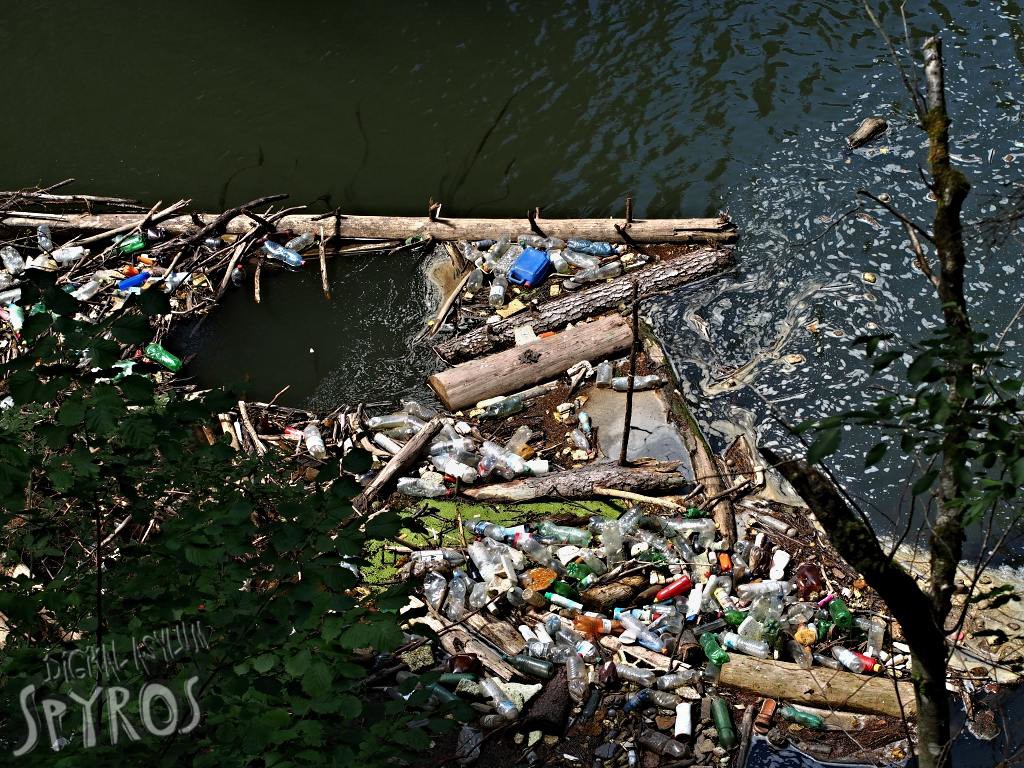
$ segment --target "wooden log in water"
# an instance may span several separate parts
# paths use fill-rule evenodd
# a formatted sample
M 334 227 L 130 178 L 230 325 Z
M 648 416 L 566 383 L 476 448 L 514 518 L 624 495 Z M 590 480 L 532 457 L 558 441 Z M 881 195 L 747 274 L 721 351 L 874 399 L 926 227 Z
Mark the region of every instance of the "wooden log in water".
M 652 264 L 622 276 L 544 303 L 535 311 L 521 313 L 493 325 L 483 327 L 446 341 L 434 347 L 440 356 L 451 363 L 464 360 L 513 345 L 516 328 L 529 323 L 537 334 L 562 328 L 569 323 L 578 322 L 590 316 L 618 309 L 631 299 L 633 281 L 638 282 L 640 298 L 713 276 L 733 267 L 733 256 L 729 249 L 701 249 L 663 262 Z
M 846 138 L 851 148 L 858 148 L 870 142 L 875 138 L 885 132 L 888 128 L 888 123 L 884 118 L 877 116 L 871 116 L 863 120 L 854 131 Z
M 432 220 L 426 217 L 396 216 L 327 216 L 308 214 L 293 214 L 282 217 L 276 224 L 279 231 L 297 234 L 305 233 L 318 234 L 321 226 L 328 236 L 358 239 L 398 239 L 433 236 L 437 240 L 477 240 L 532 232 L 529 219 L 452 218 Z M 692 218 L 636 220 L 630 223 L 614 219 L 537 219 L 536 223 L 546 236 L 568 239 L 575 238 L 621 243 L 626 242 L 615 226 L 622 228 L 630 240 L 643 243 L 730 243 L 737 238 L 736 228 L 727 216 L 715 218 Z M 7 212 L 2 221 L 4 225 L 15 227 L 34 227 L 45 221 L 53 230 L 103 231 L 138 223 L 140 216 L 133 214 L 40 214 L 29 212 Z M 208 213 L 191 216 L 176 216 L 161 221 L 159 225 L 172 234 L 191 234 L 198 231 L 197 224 L 208 225 L 216 221 L 217 215 Z M 256 227 L 257 223 L 246 216 L 236 216 L 226 223 L 224 233 L 241 235 Z
M 353 499 L 352 505 L 357 512 L 366 513 L 374 499 L 394 482 L 401 473 L 405 471 L 414 462 L 425 447 L 441 428 L 442 424 L 439 418 L 434 418 L 423 427 L 416 435 L 411 438 L 377 475 L 363 491 Z
M 465 495 L 478 501 L 487 502 L 510 503 L 549 497 L 571 499 L 592 499 L 594 485 L 648 493 L 670 491 L 687 483 L 686 478 L 675 471 L 678 466 L 675 462 L 649 464 L 639 468 L 621 467 L 614 463 L 607 462 L 539 476 L 523 478 L 504 483 L 463 489 Z
M 632 331 L 628 323 L 619 315 L 609 315 L 589 323 L 581 324 L 558 334 L 475 360 L 466 362 L 430 376 L 427 382 L 448 410 L 455 411 L 483 400 L 517 391 L 561 375 L 574 364 L 582 360 L 601 360 L 627 349 L 632 340 Z

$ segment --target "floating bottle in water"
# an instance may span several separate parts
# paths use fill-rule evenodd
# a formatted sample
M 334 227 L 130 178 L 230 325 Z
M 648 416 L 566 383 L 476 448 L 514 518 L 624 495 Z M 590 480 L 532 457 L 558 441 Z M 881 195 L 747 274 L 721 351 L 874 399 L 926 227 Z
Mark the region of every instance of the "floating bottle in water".
M 46 224 L 40 224 L 36 230 L 37 243 L 40 250 L 47 253 L 51 252 L 54 248 L 50 227 Z
M 276 260 L 280 261 L 288 266 L 295 268 L 301 267 L 304 262 L 302 257 L 299 253 L 271 240 L 267 240 L 263 242 L 262 248 L 267 255 Z
M 634 376 L 633 391 L 643 391 L 653 389 L 662 386 L 663 382 L 659 375 L 655 375 Z M 628 391 L 629 376 L 621 376 L 611 379 L 611 388 L 622 393 Z
M 315 424 L 310 424 L 302 432 L 303 437 L 307 450 L 315 459 L 322 460 L 327 457 L 327 453 L 325 443 L 319 430 Z
M 422 478 L 402 477 L 397 482 L 397 488 L 398 492 L 408 496 L 423 498 L 434 498 L 448 495 L 448 488 L 441 483 L 436 483 L 425 480 Z
M 303 233 L 289 240 L 284 247 L 297 253 L 300 254 L 314 244 L 315 238 L 313 234 L 309 233 Z
M 614 254 L 618 252 L 618 248 L 610 243 L 606 242 L 598 242 L 582 239 L 570 239 L 567 244 L 570 249 L 576 252 L 596 256 L 606 256 Z

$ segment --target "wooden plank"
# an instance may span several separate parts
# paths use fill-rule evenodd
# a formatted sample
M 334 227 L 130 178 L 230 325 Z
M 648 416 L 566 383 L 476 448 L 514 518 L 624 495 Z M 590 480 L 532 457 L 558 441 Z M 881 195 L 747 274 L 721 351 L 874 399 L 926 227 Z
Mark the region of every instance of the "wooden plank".
M 430 376 L 428 382 L 448 409 L 456 411 L 480 401 L 519 390 L 561 375 L 572 365 L 582 360 L 598 360 L 610 357 L 628 348 L 632 340 L 632 330 L 622 316 L 610 315 L 586 324 L 582 324 L 556 335 L 462 364 Z
M 901 717 L 900 701 L 895 694 L 898 685 L 904 710 L 909 717 L 916 712 L 914 689 L 910 682 L 897 682 L 885 677 L 862 675 L 816 666 L 807 671 L 793 663 L 761 659 L 730 652 L 730 661 L 721 667 L 720 685 L 736 687 L 757 694 L 796 704 L 816 705 L 856 712 L 864 712 L 896 717 Z
M 460 240 L 496 239 L 504 235 L 519 235 L 533 231 L 527 218 L 492 219 L 476 218 L 451 218 L 432 220 L 427 217 L 393 216 L 357 216 L 345 215 L 324 217 L 320 214 L 295 214 L 282 217 L 277 224 L 279 231 L 316 234 L 322 225 L 328 235 L 344 238 L 395 239 L 431 236 L 440 241 Z M 714 218 L 691 218 L 636 220 L 628 224 L 617 219 L 538 219 L 537 223 L 546 236 L 568 239 L 577 238 L 620 243 L 625 242 L 615 225 L 624 229 L 632 241 L 654 243 L 726 243 L 736 240 L 736 228 L 727 216 Z M 138 214 L 48 214 L 45 219 L 52 229 L 67 229 L 101 231 L 138 223 Z M 175 216 L 162 221 L 161 226 L 172 234 L 192 233 L 197 228 L 192 216 Z M 31 212 L 8 212 L 3 221 L 5 225 L 35 227 L 43 218 Z M 256 222 L 239 215 L 226 224 L 225 233 L 243 234 L 256 227 Z M 204 226 L 218 218 L 216 214 L 204 213 L 195 215 Z
M 439 634 L 444 629 L 444 634 L 440 635 L 440 641 L 443 648 L 452 655 L 465 652 L 478 655 L 482 663 L 496 676 L 505 681 L 510 681 L 520 673 L 501 659 L 497 653 L 484 643 L 474 637 L 464 629 L 455 625 L 444 616 L 433 612 L 429 615 L 412 619 L 409 623 L 411 632 L 416 633 L 416 624 L 421 624 L 429 627 Z
M 358 512 L 365 513 L 374 499 L 394 482 L 400 474 L 406 470 L 417 458 L 427 444 L 437 433 L 441 429 L 442 423 L 440 418 L 434 418 L 429 422 L 403 446 L 399 453 L 395 455 L 391 459 L 364 490 L 353 501 L 353 506 Z
M 688 482 L 684 476 L 674 471 L 678 467 L 677 463 L 660 463 L 637 468 L 625 468 L 610 462 L 591 465 L 578 469 L 519 479 L 505 483 L 462 489 L 465 495 L 478 501 L 499 502 L 516 502 L 548 497 L 592 499 L 594 485 L 644 491 L 665 491 L 677 488 Z
M 439 344 L 435 348 L 441 357 L 450 362 L 465 360 L 514 345 L 515 328 L 529 324 L 537 334 L 560 329 L 571 323 L 575 323 L 592 316 L 618 310 L 631 299 L 634 280 L 638 283 L 640 298 L 714 276 L 731 268 L 734 262 L 731 251 L 727 249 L 703 249 L 631 271 L 622 276 L 544 303 L 537 310 L 516 315 L 493 325 L 477 329 Z

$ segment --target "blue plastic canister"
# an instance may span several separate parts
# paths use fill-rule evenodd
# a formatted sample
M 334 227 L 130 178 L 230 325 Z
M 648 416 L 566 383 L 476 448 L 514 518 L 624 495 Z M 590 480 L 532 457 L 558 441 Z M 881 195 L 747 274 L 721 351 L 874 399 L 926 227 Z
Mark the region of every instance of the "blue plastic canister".
M 139 287 L 146 283 L 151 275 L 150 272 L 145 271 L 122 280 L 118 284 L 118 289 L 124 291 L 134 287 Z
M 550 271 L 551 265 L 546 253 L 528 246 L 517 259 L 508 274 L 509 281 L 516 284 L 534 287 L 542 283 Z

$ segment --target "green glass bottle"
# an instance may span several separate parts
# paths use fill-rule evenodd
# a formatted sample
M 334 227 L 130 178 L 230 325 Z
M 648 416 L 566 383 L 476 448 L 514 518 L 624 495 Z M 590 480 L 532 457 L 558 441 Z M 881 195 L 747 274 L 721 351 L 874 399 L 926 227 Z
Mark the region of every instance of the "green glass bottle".
M 817 634 L 819 642 L 825 640 L 829 632 L 834 623 L 826 619 L 818 619 L 816 623 Z
M 777 619 L 769 618 L 763 624 L 762 639 L 769 644 L 769 646 L 774 647 L 778 644 L 781 627 Z
M 145 237 L 141 234 L 136 234 L 118 241 L 117 248 L 120 254 L 128 254 L 138 252 L 144 250 L 146 246 Z
M 799 710 L 791 706 L 786 706 L 778 710 L 779 716 L 786 721 L 794 723 L 816 730 L 824 730 L 825 726 L 824 720 L 819 716 L 815 714 Z
M 846 604 L 841 598 L 837 597 L 828 603 L 828 609 L 836 627 L 845 632 L 853 628 L 853 616 Z
M 737 627 L 747 618 L 746 613 L 733 609 L 725 611 L 724 617 L 727 623 L 732 626 Z
M 597 576 L 590 567 L 583 563 L 571 562 L 565 566 L 565 571 L 566 575 L 578 582 L 582 587 L 586 588 L 596 580 Z
M 548 589 L 549 591 L 575 601 L 579 601 L 579 592 L 571 585 L 562 581 L 556 581 L 551 584 Z
M 715 635 L 709 632 L 700 634 L 699 641 L 709 661 L 718 666 L 722 666 L 729 661 L 729 656 L 721 647 Z
M 181 368 L 182 362 L 179 358 L 169 352 L 160 345 L 155 343 L 150 343 L 145 348 L 144 353 L 147 358 L 156 362 L 162 365 L 169 370 L 176 372 Z
M 516 655 L 503 655 L 503 660 L 523 674 L 530 675 L 545 679 L 549 679 L 553 677 L 555 673 L 555 665 L 550 661 L 536 658 L 523 654 Z
M 712 716 L 717 733 L 719 742 L 724 749 L 729 750 L 733 748 L 737 743 L 736 734 L 734 729 L 729 711 L 729 707 L 726 701 L 719 697 L 713 697 L 711 706 L 712 712 Z
M 706 516 L 704 511 L 699 509 L 695 507 L 688 507 L 685 512 L 684 518 L 691 519 L 702 518 Z

